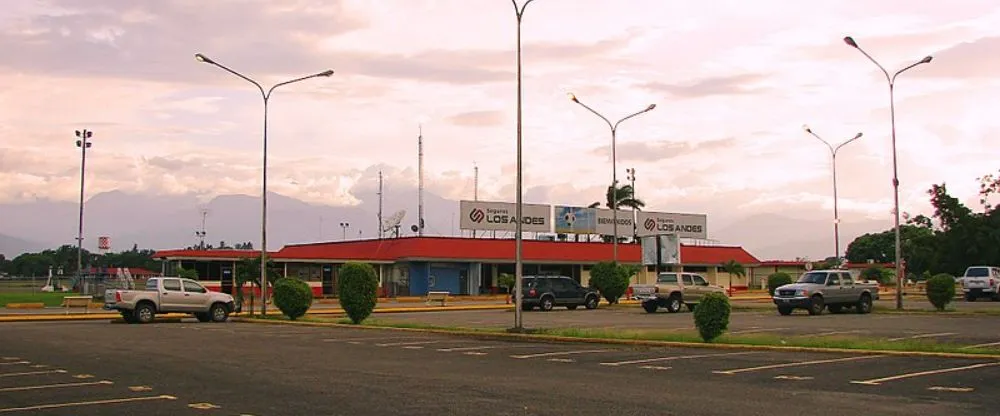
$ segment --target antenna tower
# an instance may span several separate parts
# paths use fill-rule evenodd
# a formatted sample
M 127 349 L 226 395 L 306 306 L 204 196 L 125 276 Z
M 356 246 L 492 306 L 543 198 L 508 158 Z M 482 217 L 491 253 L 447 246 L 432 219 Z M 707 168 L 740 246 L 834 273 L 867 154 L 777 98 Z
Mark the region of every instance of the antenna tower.
M 418 236 L 423 236 L 424 224 L 424 202 L 423 193 L 424 189 L 423 174 L 423 152 L 422 129 L 422 125 L 419 125 L 418 146 L 418 211 L 417 228 Z
M 196 231 L 196 234 L 199 238 L 199 248 L 204 249 L 206 244 L 204 243 L 206 235 L 206 218 L 208 214 L 208 209 L 201 209 L 200 213 L 202 217 L 201 226 L 200 230 Z
M 478 201 L 478 167 L 474 161 L 474 201 Z M 472 234 L 472 238 L 476 238 L 476 230 L 472 230 L 471 232 Z
M 381 239 L 383 238 L 383 229 L 384 225 L 383 220 L 383 179 L 382 172 L 381 169 L 378 173 L 378 205 L 378 238 Z

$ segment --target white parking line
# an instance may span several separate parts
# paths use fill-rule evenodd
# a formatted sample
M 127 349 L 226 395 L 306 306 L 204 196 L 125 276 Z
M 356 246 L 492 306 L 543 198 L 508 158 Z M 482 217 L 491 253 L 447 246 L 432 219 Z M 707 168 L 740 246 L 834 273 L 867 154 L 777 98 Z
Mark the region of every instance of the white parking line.
M 551 359 L 547 359 L 547 361 L 554 362 L 571 363 L 576 361 L 574 359 L 564 358 L 549 358 Z
M 750 329 L 732 332 L 730 332 L 731 335 L 746 334 L 752 333 L 767 332 L 771 332 L 784 330 L 788 330 L 790 328 L 759 328 L 755 329 Z
M 0 413 L 8 413 L 24 411 L 28 411 L 82 406 L 108 404 L 113 404 L 133 402 L 159 400 L 176 400 L 176 397 L 167 395 L 161 395 L 157 396 L 138 397 L 79 402 L 48 404 L 11 408 L 0 408 Z
M 993 343 L 988 343 L 973 345 L 962 347 L 962 349 L 970 349 L 986 347 L 995 346 L 1000 346 L 1000 342 L 991 342 Z
M 729 370 L 713 371 L 716 374 L 720 374 L 731 375 L 746 372 L 771 369 L 818 364 L 852 361 L 878 358 L 886 356 L 883 355 L 875 355 L 871 356 L 861 356 L 832 359 L 785 363 Z
M 675 356 L 644 359 L 627 361 L 611 362 L 603 362 L 599 365 L 610 366 L 617 366 L 635 364 L 664 361 L 668 361 L 686 359 L 704 358 L 711 357 L 736 355 L 757 354 L 762 353 L 759 351 L 753 351 L 749 352 L 738 352 L 728 353 L 708 354 L 704 354 L 681 356 Z
M 521 359 L 554 356 L 567 355 L 582 354 L 591 353 L 608 352 L 612 350 L 603 349 L 601 350 L 580 350 L 576 351 L 554 352 L 533 354 L 521 355 L 510 355 L 511 358 Z
M 660 370 L 668 370 L 672 368 L 672 367 L 655 366 L 651 365 L 645 365 L 639 367 L 643 369 Z
M 783 375 L 779 375 L 774 377 L 774 379 L 791 380 L 797 380 L 795 381 L 804 380 L 810 380 L 814 379 L 813 377 L 805 376 Z
M 959 392 L 969 392 L 974 391 L 974 388 L 968 387 L 949 387 L 937 386 L 927 387 L 927 390 L 936 391 Z
M 321 340 L 324 342 L 345 342 L 350 343 L 362 341 L 392 340 L 415 339 L 426 339 L 426 337 L 392 337 L 383 336 L 379 337 L 370 337 L 348 338 L 326 338 Z
M 103 380 L 96 382 L 64 383 L 43 385 L 16 387 L 0 388 L 0 392 L 9 392 L 22 391 L 46 389 L 56 388 L 79 387 L 101 385 L 110 385 L 114 382 L 107 380 Z
M 0 362 L 0 366 L 7 365 L 15 365 L 26 364 L 30 364 L 30 362 L 28 361 L 9 361 L 7 362 Z
M 442 352 L 465 351 L 469 351 L 487 349 L 497 348 L 499 346 L 476 346 L 472 347 L 448 348 L 442 348 L 436 350 Z
M 1000 361 L 995 362 L 983 363 L 959 367 L 949 368 L 937 370 L 933 370 L 903 374 L 899 375 L 860 381 L 851 381 L 852 384 L 874 385 L 878 385 L 885 382 L 909 378 L 931 375 L 947 373 L 975 369 L 1000 365 Z
M 408 342 L 390 343 L 386 343 L 374 344 L 379 347 L 398 346 L 421 345 L 428 344 L 443 342 L 440 340 L 435 340 L 431 341 L 422 341 Z
M 936 337 L 955 335 L 957 334 L 949 331 L 944 333 L 940 333 L 920 334 L 912 336 L 906 337 L 891 338 L 887 340 L 891 342 L 903 340 L 908 339 L 916 339 Z
M 59 370 L 38 371 L 15 373 L 0 373 L 0 378 L 5 377 L 14 377 L 36 375 L 51 374 L 62 373 L 66 373 L 66 370 L 58 369 Z
M 848 334 L 860 333 L 863 331 L 859 330 L 850 330 L 846 331 L 833 331 L 814 334 L 808 334 L 805 336 L 815 336 L 815 337 L 835 335 Z

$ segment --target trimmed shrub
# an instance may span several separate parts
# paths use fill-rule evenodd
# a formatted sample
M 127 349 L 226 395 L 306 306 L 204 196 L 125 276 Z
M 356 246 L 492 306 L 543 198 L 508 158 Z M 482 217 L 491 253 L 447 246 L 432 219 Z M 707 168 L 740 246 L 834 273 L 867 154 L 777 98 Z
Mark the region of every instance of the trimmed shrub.
M 724 333 L 728 328 L 730 320 L 731 306 L 728 297 L 721 293 L 709 293 L 703 297 L 693 312 L 694 321 L 700 335 L 705 342 L 710 342 Z
M 793 282 L 792 278 L 789 274 L 782 272 L 777 272 L 772 274 L 767 277 L 767 283 L 769 294 L 773 296 L 777 288 L 783 285 L 790 284 Z
M 952 301 L 956 293 L 955 284 L 955 278 L 948 274 L 942 273 L 934 276 L 926 281 L 926 294 L 928 299 L 935 307 L 939 311 L 943 311 L 948 304 Z
M 515 284 L 516 279 L 515 275 L 507 273 L 501 273 L 498 277 L 498 286 L 504 289 L 505 293 L 511 293 L 513 288 Z
M 632 269 L 628 266 L 619 265 L 613 262 L 602 262 L 595 265 L 590 272 L 590 286 L 598 290 L 607 301 L 612 304 L 617 303 L 619 299 L 626 293 L 629 285 L 630 273 Z
M 295 320 L 299 318 L 305 314 L 311 306 L 313 299 L 312 290 L 306 282 L 293 278 L 281 278 L 274 285 L 273 293 L 274 297 L 274 302 L 278 309 L 290 319 Z
M 375 308 L 377 297 L 378 280 L 374 268 L 368 263 L 347 263 L 339 270 L 339 300 L 341 306 L 354 324 L 359 324 L 369 316 Z

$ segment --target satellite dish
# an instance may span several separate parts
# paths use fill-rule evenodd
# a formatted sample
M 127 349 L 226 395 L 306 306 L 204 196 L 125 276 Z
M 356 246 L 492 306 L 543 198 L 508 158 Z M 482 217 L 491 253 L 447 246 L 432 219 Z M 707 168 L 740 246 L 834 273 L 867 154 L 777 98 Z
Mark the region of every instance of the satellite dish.
M 383 220 L 383 231 L 389 231 L 393 229 L 399 225 L 405 215 L 406 211 L 404 210 L 400 210 L 395 213 L 391 216 Z
M 411 227 L 411 231 L 416 232 L 419 230 L 418 226 L 416 225 L 412 225 Z

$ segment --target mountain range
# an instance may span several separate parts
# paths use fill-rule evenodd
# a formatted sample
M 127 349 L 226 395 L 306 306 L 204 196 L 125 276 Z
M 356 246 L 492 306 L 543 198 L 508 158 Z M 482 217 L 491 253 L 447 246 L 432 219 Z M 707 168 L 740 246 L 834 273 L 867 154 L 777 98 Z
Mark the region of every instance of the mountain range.
M 258 196 L 240 195 L 221 195 L 204 202 L 195 195 L 145 195 L 113 191 L 93 195 L 85 205 L 84 248 L 96 251 L 98 236 L 110 236 L 113 251 L 129 249 L 134 245 L 143 248 L 164 249 L 181 248 L 198 244 L 199 238 L 195 233 L 202 228 L 202 211 L 207 212 L 205 218 L 206 244 L 250 242 L 258 249 L 260 241 L 260 200 Z M 286 244 L 351 239 L 376 237 L 378 232 L 378 196 L 373 192 L 354 195 L 362 203 L 352 206 L 331 206 L 314 204 L 270 192 L 268 202 L 268 249 L 275 250 Z M 833 254 L 832 232 L 829 221 L 801 219 L 775 214 L 754 214 L 741 217 L 710 221 L 709 237 L 723 244 L 740 245 L 760 259 L 825 258 Z M 20 253 L 56 247 L 63 244 L 76 244 L 79 204 L 63 201 L 38 200 L 27 203 L 0 204 L 0 253 L 11 259 Z M 425 235 L 463 236 L 458 227 L 459 203 L 425 191 Z M 398 187 L 386 189 L 386 194 L 395 196 L 384 200 L 383 215 L 386 219 L 399 210 L 406 210 L 400 229 L 400 235 L 412 235 L 417 216 L 416 189 Z M 841 253 L 858 234 L 886 230 L 890 225 L 881 221 L 866 220 L 841 224 Z

